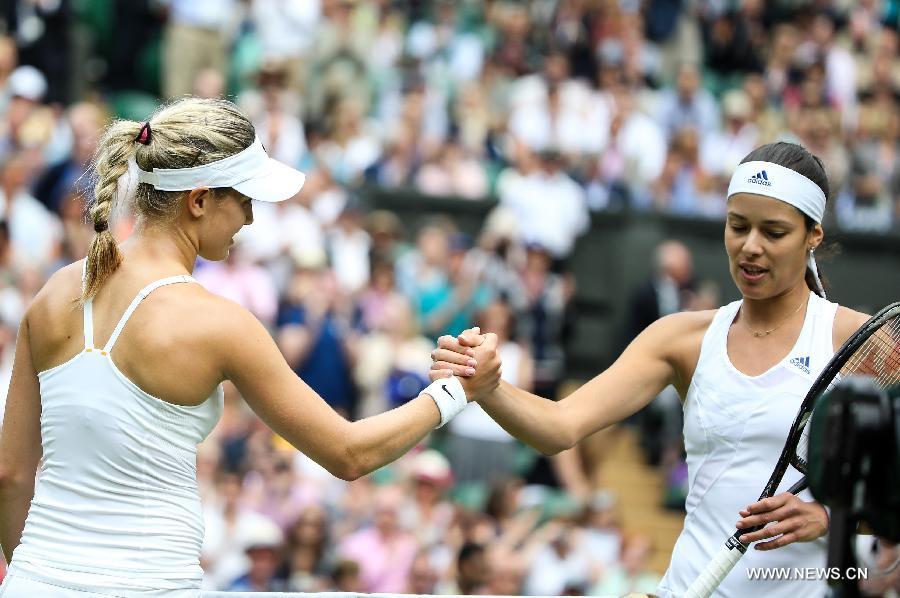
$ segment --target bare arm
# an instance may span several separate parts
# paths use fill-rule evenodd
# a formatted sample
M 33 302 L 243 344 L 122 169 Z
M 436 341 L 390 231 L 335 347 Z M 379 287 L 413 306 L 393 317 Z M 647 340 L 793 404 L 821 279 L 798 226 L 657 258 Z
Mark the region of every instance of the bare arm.
M 676 314 L 655 322 L 635 339 L 612 366 L 559 402 L 544 399 L 502 382 L 496 391 L 478 402 L 509 433 L 546 454 L 554 454 L 569 448 L 588 435 L 624 419 L 646 405 L 668 385 L 678 382 L 677 364 L 685 342 L 690 342 L 703 320 L 699 314 Z M 456 339 L 442 336 L 432 371 L 433 377 L 460 372 L 459 352 L 467 349 Z
M 0 544 L 7 562 L 11 561 L 13 552 L 20 542 L 27 514 L 34 491 L 35 476 L 42 452 L 40 438 L 40 389 L 36 371 L 32 361 L 28 336 L 28 321 L 25 317 L 20 326 L 16 344 L 13 370 L 7 400 L 2 432 L 0 432 Z
M 338 414 L 292 371 L 265 328 L 246 311 L 236 307 L 229 307 L 231 313 L 224 320 L 231 324 L 220 336 L 218 342 L 224 377 L 232 381 L 251 407 L 273 430 L 335 475 L 343 479 L 354 479 L 393 461 L 411 448 L 436 427 L 440 420 L 440 414 L 432 398 L 424 394 L 395 409 L 355 422 L 349 422 Z M 488 392 L 492 387 L 489 374 L 482 387 L 467 380 L 464 385 L 470 398 Z M 494 366 L 494 377 L 499 379 L 499 361 Z

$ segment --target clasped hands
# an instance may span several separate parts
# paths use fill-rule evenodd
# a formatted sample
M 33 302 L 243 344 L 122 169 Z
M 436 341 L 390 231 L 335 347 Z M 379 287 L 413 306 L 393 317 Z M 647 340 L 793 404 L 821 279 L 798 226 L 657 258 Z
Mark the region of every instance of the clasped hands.
M 476 327 L 465 331 L 457 337 L 446 335 L 438 338 L 438 347 L 431 354 L 433 363 L 429 375 L 432 381 L 457 375 L 465 390 L 469 402 L 483 399 L 498 387 L 501 375 L 501 363 L 498 351 L 498 337 L 492 333 L 481 334 L 480 329 Z

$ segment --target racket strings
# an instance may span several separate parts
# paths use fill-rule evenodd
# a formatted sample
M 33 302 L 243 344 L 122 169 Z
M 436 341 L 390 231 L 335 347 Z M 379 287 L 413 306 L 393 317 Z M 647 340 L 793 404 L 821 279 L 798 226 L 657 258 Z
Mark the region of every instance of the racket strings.
M 900 314 L 886 320 L 856 349 L 827 387 L 825 393 L 829 392 L 845 378 L 852 375 L 868 376 L 880 388 L 886 390 L 900 383 Z M 802 423 L 803 429 L 791 463 L 801 473 L 806 474 L 808 467 L 807 457 L 812 410 Z

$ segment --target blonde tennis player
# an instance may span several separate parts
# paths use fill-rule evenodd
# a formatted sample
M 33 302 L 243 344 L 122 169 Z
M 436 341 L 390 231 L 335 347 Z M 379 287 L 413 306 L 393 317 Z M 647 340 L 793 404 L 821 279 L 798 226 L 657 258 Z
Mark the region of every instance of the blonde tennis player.
M 718 588 L 716 597 L 743 597 L 764 591 L 767 598 L 821 597 L 826 591 L 825 583 L 797 578 L 771 582 L 750 580 L 751 567 L 825 567 L 828 515 L 805 491 L 798 496 L 783 492 L 801 477 L 793 469 L 782 481 L 779 495 L 748 505 L 762 488 L 776 462 L 803 397 L 832 354 L 866 320 L 866 316 L 826 300 L 813 255 L 823 238 L 822 219 L 829 190 L 826 173 L 820 160 L 796 144 L 776 143 L 753 150 L 735 170 L 729 186 L 724 239 L 731 274 L 743 298 L 715 311 L 673 314 L 658 321 L 641 333 L 612 366 L 559 403 L 542 399 L 504 383 L 479 404 L 512 434 L 547 454 L 571 447 L 586 436 L 623 419 L 648 404 L 666 385 L 674 385 L 684 402 L 684 431 L 689 477 L 686 520 L 658 594 L 665 597 L 682 597 L 733 528 L 769 523 L 764 529 L 743 536 L 756 544 Z M 456 371 L 464 376 L 465 350 L 486 338 L 469 331 L 459 339 L 441 337 L 432 372 L 433 379 Z
M 480 366 L 495 370 L 482 381 L 440 380 L 401 408 L 353 423 L 344 420 L 293 373 L 264 327 L 244 309 L 201 288 L 190 276 L 197 256 L 216 261 L 226 257 L 236 232 L 252 222 L 252 201 L 282 201 L 299 193 L 305 175 L 268 158 L 249 121 L 229 102 L 186 99 L 161 109 L 146 123 L 118 121 L 107 130 L 96 159 L 96 200 L 89 212 L 96 231 L 87 260 L 61 269 L 45 285 L 21 322 L 0 445 L 0 545 L 11 564 L 0 593 L 3 598 L 115 596 L 198 597 L 202 572 L 198 561 L 203 532 L 195 471 L 196 446 L 216 424 L 222 408 L 221 382 L 231 380 L 257 414 L 279 434 L 340 478 L 351 480 L 392 461 L 463 409 L 468 397 L 480 397 L 499 380 L 498 364 L 486 358 Z M 120 247 L 108 229 L 110 212 L 122 201 L 130 202 L 137 217 L 134 233 Z

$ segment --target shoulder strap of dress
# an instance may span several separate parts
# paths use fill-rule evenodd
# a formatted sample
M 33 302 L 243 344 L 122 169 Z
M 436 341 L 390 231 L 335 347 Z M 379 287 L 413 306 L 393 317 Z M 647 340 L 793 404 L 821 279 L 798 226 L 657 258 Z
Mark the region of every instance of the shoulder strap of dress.
M 128 320 L 131 316 L 139 304 L 151 293 L 158 288 L 167 285 L 181 283 L 196 282 L 190 275 L 177 275 L 158 280 L 151 283 L 142 288 L 137 294 L 125 312 L 120 319 L 108 341 L 103 349 L 104 353 L 109 353 L 113 347 Z
M 83 309 L 84 346 L 85 350 L 89 351 L 93 349 L 93 327 L 92 308 L 93 298 L 89 298 L 84 304 Z M 87 257 L 85 258 L 82 267 L 82 289 L 84 289 L 86 278 Z

